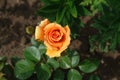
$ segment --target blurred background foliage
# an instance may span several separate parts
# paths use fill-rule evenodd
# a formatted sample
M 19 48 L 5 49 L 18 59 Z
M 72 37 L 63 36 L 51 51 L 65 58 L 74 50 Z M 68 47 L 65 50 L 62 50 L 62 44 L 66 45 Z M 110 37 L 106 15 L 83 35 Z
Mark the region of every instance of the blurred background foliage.
M 95 28 L 99 31 L 96 35 L 90 36 L 91 51 L 92 49 L 92 52 L 95 48 L 95 47 L 99 49 L 102 52 L 115 51 L 118 46 L 119 48 L 120 44 L 120 5 L 119 3 L 120 1 L 116 0 L 106 0 L 107 4 L 108 5 L 102 4 L 102 11 L 98 13 L 101 15 L 99 16 L 94 17 L 94 23 L 90 26 Z
M 92 17 L 93 22 L 91 23 L 91 27 L 96 29 L 99 32 L 96 34 L 91 36 L 91 35 L 89 36 L 90 46 L 90 51 L 92 52 L 96 50 L 97 48 L 101 52 L 115 51 L 117 46 L 119 46 L 120 44 L 120 14 L 120 5 L 118 0 L 41 0 L 42 3 L 43 1 L 43 7 L 38 10 L 37 13 L 39 15 L 45 17 L 43 18 L 48 18 L 49 20 L 54 21 L 61 24 L 61 25 L 65 25 L 67 24 L 70 26 L 71 30 L 71 35 L 73 39 L 77 38 L 75 37 L 80 35 L 81 28 L 82 29 L 86 27 L 82 20 L 81 21 L 81 17 L 90 16 Z

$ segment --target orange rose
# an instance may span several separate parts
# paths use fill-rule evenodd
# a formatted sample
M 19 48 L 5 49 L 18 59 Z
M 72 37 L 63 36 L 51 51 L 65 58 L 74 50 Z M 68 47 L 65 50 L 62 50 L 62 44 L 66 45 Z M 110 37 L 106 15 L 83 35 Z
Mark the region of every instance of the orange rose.
M 63 27 L 60 25 L 56 23 L 49 23 L 49 22 L 46 18 L 40 25 L 36 27 L 35 36 L 36 39 L 44 41 L 45 46 L 46 44 L 47 49 L 46 56 L 47 54 L 50 58 L 53 57 L 59 57 L 64 50 L 67 49 L 67 48 L 70 43 L 70 30 L 68 26 Z
M 37 27 L 36 25 L 35 35 L 35 39 L 38 40 L 44 41 L 44 30 L 43 32 L 44 27 L 50 23 L 48 19 L 46 19 L 42 21 L 41 22 Z

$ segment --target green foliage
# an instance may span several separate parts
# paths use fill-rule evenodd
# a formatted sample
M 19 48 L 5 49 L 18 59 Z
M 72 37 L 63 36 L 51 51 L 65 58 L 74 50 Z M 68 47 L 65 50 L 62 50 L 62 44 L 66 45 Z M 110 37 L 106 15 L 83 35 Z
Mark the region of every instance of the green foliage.
M 70 55 L 69 56 L 71 60 L 71 67 L 75 67 L 78 66 L 80 59 L 80 57 L 77 51 L 71 51 Z
M 60 67 L 64 69 L 67 69 L 71 67 L 71 62 L 69 57 L 68 56 L 64 56 L 60 58 Z
M 31 62 L 26 60 L 21 60 L 17 62 L 15 66 L 15 76 L 18 78 L 23 80 L 28 78 L 33 74 L 35 65 Z
M 14 75 L 14 70 L 12 66 L 10 64 L 6 63 L 2 71 L 4 73 L 5 77 L 3 77 L 8 79 L 7 80 L 10 78 L 10 79 L 15 80 L 16 79 Z M 6 77 L 6 76 L 7 76 L 8 77 Z
M 0 72 L 2 70 L 4 66 L 4 62 L 0 62 Z
M 85 7 L 87 6 L 78 5 L 83 1 L 81 0 L 52 0 L 46 1 L 48 0 L 42 0 L 43 4 L 43 7 L 38 10 L 37 13 L 37 14 L 41 16 L 49 19 L 49 20 L 53 22 L 54 21 L 55 21 L 60 24 L 64 26 L 63 27 L 66 25 L 69 25 L 72 31 L 70 32 L 72 32 L 72 36 L 75 38 L 74 36 L 79 33 L 82 27 L 84 27 L 84 25 L 82 21 L 80 19 L 81 15 L 82 16 L 90 15 L 92 13 Z M 74 27 L 74 31 L 73 29 Z
M 39 80 L 49 80 L 50 76 L 51 76 L 51 72 L 48 65 L 43 63 L 39 64 L 36 66 L 36 72 L 38 79 Z
M 108 5 L 107 4 L 106 0 L 84 0 L 84 1 L 80 3 L 80 5 L 85 6 L 90 6 L 90 10 L 92 11 L 92 15 L 94 15 L 99 12 L 102 11 L 102 7 L 103 3 L 104 5 Z
M 109 50 L 115 51 L 116 48 L 119 44 L 120 46 L 120 22 L 119 24 L 120 20 L 120 15 L 119 17 L 120 9 L 117 7 L 120 6 L 119 1 L 115 0 L 114 1 L 112 0 L 105 0 L 108 2 L 108 6 L 104 5 L 102 5 L 103 10 L 104 11 L 100 13 L 102 14 L 101 16 L 94 19 L 95 20 L 93 24 L 91 26 L 95 28 L 99 31 L 96 35 L 92 36 L 90 36 L 90 39 L 91 51 L 93 51 L 97 48 L 98 49 L 102 52 L 106 52 L 111 51 Z
M 6 57 L 2 56 L 4 57 L 0 57 L 0 71 L 3 69 L 6 61 Z
M 44 44 L 40 44 L 38 48 L 41 55 L 42 55 L 46 52 L 46 48 Z
M 79 69 L 85 73 L 90 73 L 96 70 L 100 63 L 101 62 L 97 59 L 86 59 L 80 63 L 79 68 Z
M 100 78 L 96 75 L 91 75 L 89 78 L 89 80 L 100 80 Z
M 79 67 L 81 71 L 85 73 L 90 73 L 94 71 L 98 68 L 100 62 L 98 61 L 100 60 L 94 59 L 90 59 L 84 60 L 80 62 L 80 57 L 77 51 L 66 50 L 66 55 L 62 56 L 59 58 L 48 58 L 45 53 L 46 46 L 45 48 L 43 44 L 44 43 L 39 43 L 38 44 L 35 40 L 35 43 L 37 43 L 37 46 L 35 44 L 34 46 L 25 48 L 24 52 L 25 60 L 20 60 L 16 63 L 15 68 L 15 72 L 16 78 L 21 79 L 25 79 L 32 78 L 33 75 L 36 75 L 38 80 L 50 80 L 48 79 L 57 80 L 65 80 L 63 79 L 72 80 L 82 80 L 82 76 L 79 71 L 78 69 Z M 64 74 L 66 74 L 67 72 L 67 76 L 64 76 Z M 41 59 L 38 57 L 41 56 Z M 42 50 L 42 54 L 40 53 Z M 29 66 L 30 65 L 32 66 Z
M 76 51 L 69 50 L 69 49 L 65 51 L 65 55 L 60 57 L 61 58 L 48 58 L 45 53 L 46 49 L 46 47 L 42 44 L 44 43 L 40 43 L 36 42 L 35 40 L 35 43 L 37 43 L 37 46 L 35 45 L 25 48 L 23 54 L 24 52 L 24 58 L 22 59 L 18 57 L 12 57 L 11 60 L 11 66 L 10 64 L 6 64 L 6 58 L 4 57 L 0 57 L 0 61 L 4 63 L 0 65 L 1 66 L 1 70 L 0 73 L 2 76 L 0 79 L 6 80 L 10 78 L 10 79 L 15 80 L 28 80 L 32 79 L 39 80 L 82 80 L 82 76 L 80 70 L 79 72 L 79 67 L 81 71 L 85 73 L 90 73 L 94 71 L 98 68 L 99 62 L 99 60 L 95 59 L 89 59 L 81 61 L 80 60 L 80 56 L 78 52 Z M 89 80 L 96 79 L 99 77 L 93 76 L 89 78 L 91 79 Z M 67 74 L 67 76 L 64 75 Z
M 67 78 L 69 79 L 67 80 L 82 80 L 82 76 L 81 75 L 78 71 L 74 69 L 70 69 L 68 72 Z
M 16 67 L 15 66 L 15 64 L 22 58 L 16 57 L 18 56 L 14 56 L 10 59 L 12 66 Z
M 65 73 L 60 69 L 56 70 L 53 74 L 53 80 L 64 80 L 65 76 Z
M 31 61 L 34 62 L 39 62 L 41 58 L 41 55 L 39 51 L 36 47 L 33 46 L 25 48 L 24 53 L 24 55 L 26 59 Z
M 31 38 L 31 44 L 36 47 L 40 47 L 38 46 L 42 43 L 37 41 L 36 42 L 35 38 Z
M 53 0 L 45 1 L 47 0 L 42 0 L 42 1 L 44 5 L 43 7 L 39 9 L 37 13 L 38 13 L 38 15 L 45 17 L 46 17 L 50 20 L 52 21 L 56 21 L 56 22 L 61 24 L 64 25 L 68 24 L 69 23 L 70 24 L 73 20 L 74 22 L 74 18 L 80 19 L 78 18 L 80 13 L 78 9 L 82 6 L 79 6 L 79 3 L 82 1 L 74 0 L 55 0 L 51 1 Z
M 61 57 L 59 61 L 60 63 L 60 67 L 64 69 L 67 69 L 77 67 L 79 63 L 80 59 L 80 58 L 77 51 L 67 51 L 68 55 Z
M 53 67 L 53 68 L 55 71 L 58 67 L 59 69 L 59 62 L 53 58 L 49 58 L 47 61 L 48 64 L 52 67 Z
M 4 78 L 4 73 L 1 71 L 4 69 L 6 61 L 6 57 L 2 56 L 4 57 L 0 57 L 0 80 L 6 80 L 5 76 Z
M 16 80 L 15 76 L 14 75 L 14 70 L 13 66 L 10 65 L 14 65 L 12 63 L 10 64 L 7 63 L 7 58 L 3 56 L 1 57 L 0 58 L 0 80 L 7 80 L 11 79 L 12 80 Z

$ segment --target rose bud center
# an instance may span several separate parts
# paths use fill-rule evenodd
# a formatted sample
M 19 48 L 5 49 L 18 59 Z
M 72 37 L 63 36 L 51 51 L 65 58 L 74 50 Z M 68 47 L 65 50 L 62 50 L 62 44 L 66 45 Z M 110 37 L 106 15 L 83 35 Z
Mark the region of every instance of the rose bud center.
M 58 30 L 54 30 L 51 34 L 51 39 L 54 41 L 60 41 L 62 37 L 63 34 Z

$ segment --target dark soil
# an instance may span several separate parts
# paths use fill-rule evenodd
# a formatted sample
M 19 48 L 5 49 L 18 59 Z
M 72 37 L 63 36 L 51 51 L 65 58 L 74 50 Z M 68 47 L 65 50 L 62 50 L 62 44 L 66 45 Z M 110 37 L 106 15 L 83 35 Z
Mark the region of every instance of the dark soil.
M 40 23 L 41 18 L 40 17 L 35 15 L 36 10 L 41 6 L 40 2 L 37 0 L 29 0 L 31 1 L 27 0 L 0 0 L 0 55 L 4 55 L 9 57 L 8 58 L 12 56 L 22 56 L 23 49 L 30 43 L 30 39 L 31 35 L 28 35 L 25 30 L 27 26 L 31 26 L 35 27 L 36 26 L 39 21 Z
M 33 35 L 28 35 L 25 30 L 27 26 L 31 26 L 34 27 L 38 24 L 37 23 L 41 21 L 41 17 L 34 14 L 39 7 L 40 9 L 41 4 L 40 4 L 39 0 L 0 0 L 0 56 L 4 56 L 3 55 L 8 57 L 8 59 L 13 56 L 18 56 L 22 57 L 23 53 L 23 49 L 27 46 L 30 45 L 30 39 L 32 36 Z M 81 59 L 84 58 L 92 57 L 96 57 L 100 59 L 101 59 L 101 64 L 97 71 L 93 73 L 100 76 L 101 80 L 120 80 L 120 53 L 117 52 L 113 54 L 114 53 L 110 53 L 112 52 L 102 55 L 104 54 L 98 53 L 96 53 L 92 54 L 87 52 L 89 52 L 89 48 L 88 35 L 91 34 L 91 35 L 95 33 L 96 32 L 95 30 L 90 28 L 89 25 L 91 21 L 91 17 L 84 17 L 86 18 L 82 18 L 87 27 L 84 29 L 83 29 L 81 33 L 82 33 L 79 39 L 72 42 L 70 47 L 72 48 L 76 48 L 81 53 Z M 88 80 L 88 76 L 91 74 L 85 74 L 84 80 Z

